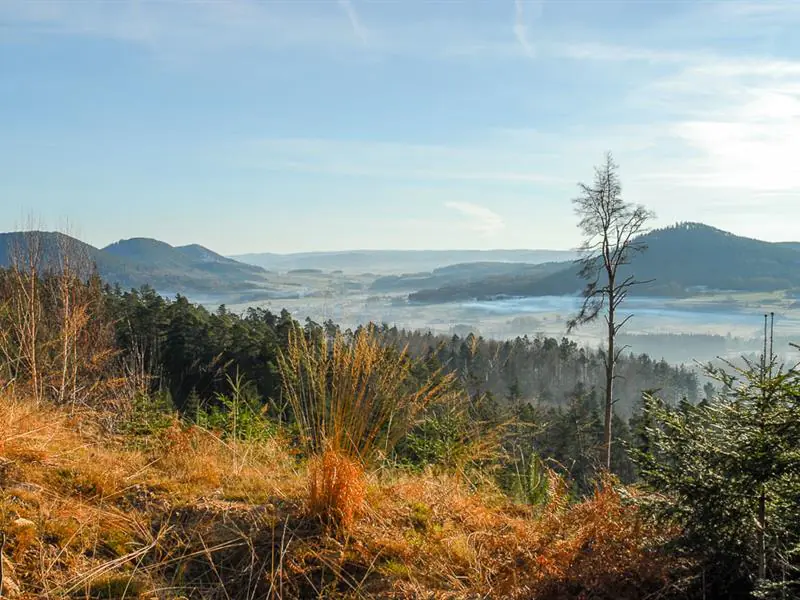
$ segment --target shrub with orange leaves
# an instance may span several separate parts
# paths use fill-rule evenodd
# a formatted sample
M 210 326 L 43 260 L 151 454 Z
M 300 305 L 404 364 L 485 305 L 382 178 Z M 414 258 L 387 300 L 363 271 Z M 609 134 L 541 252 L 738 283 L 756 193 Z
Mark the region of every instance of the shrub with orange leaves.
M 579 502 L 570 501 L 567 483 L 553 471 L 547 471 L 548 490 L 546 503 L 532 507 L 509 502 L 500 492 L 489 489 L 474 490 L 451 475 L 410 477 L 383 491 L 382 500 L 374 500 L 369 520 L 363 517 L 355 531 L 371 548 L 370 555 L 379 554 L 394 574 L 400 564 L 404 569 L 403 579 L 389 582 L 399 597 L 416 597 L 441 593 L 454 598 L 481 597 L 518 599 L 601 598 L 635 600 L 670 588 L 683 565 L 661 549 L 675 532 L 649 519 L 639 506 L 633 489 L 618 486 L 611 478 L 601 481 L 593 495 Z
M 537 591 L 536 598 L 558 598 L 574 594 L 596 598 L 638 598 L 647 590 L 657 590 L 665 586 L 676 563 L 659 550 L 671 533 L 668 529 L 646 519 L 634 498 L 625 498 L 621 490 L 611 478 L 603 478 L 592 496 L 560 512 L 545 512 L 540 521 L 544 535 L 539 541 L 537 552 L 539 575 L 533 586 Z

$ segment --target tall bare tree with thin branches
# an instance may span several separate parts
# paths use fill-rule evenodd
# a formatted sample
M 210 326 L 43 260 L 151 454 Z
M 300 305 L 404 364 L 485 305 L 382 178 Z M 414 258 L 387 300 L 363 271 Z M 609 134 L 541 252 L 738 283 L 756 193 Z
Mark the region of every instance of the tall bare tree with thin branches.
M 53 385 L 54 395 L 59 403 L 76 400 L 78 387 L 79 353 L 79 342 L 90 321 L 90 308 L 93 300 L 85 283 L 89 280 L 92 273 L 92 263 L 84 245 L 71 236 L 71 231 L 67 226 L 56 238 L 56 255 L 52 266 L 54 279 L 52 306 L 56 308 L 55 312 L 57 335 L 59 339 L 59 348 L 55 362 L 60 375 Z
M 110 367 L 111 360 L 115 355 L 112 324 L 106 315 L 103 288 L 89 254 L 88 247 L 66 234 L 42 231 L 32 227 L 13 237 L 10 250 L 11 264 L 9 268 L 0 270 L 0 388 L 16 386 L 38 401 L 47 398 L 62 404 L 78 405 L 90 399 L 107 399 L 100 392 L 109 390 L 120 383 Z
M 35 231 L 33 226 L 29 226 L 11 249 L 11 280 L 14 291 L 10 296 L 11 311 L 14 316 L 11 320 L 11 325 L 15 329 L 18 352 L 15 362 L 15 369 L 23 368 L 29 373 L 32 396 L 37 401 L 42 399 L 44 392 L 44 384 L 42 380 L 40 348 L 42 313 L 40 278 L 44 269 L 43 258 L 44 251 L 41 241 L 41 236 Z M 34 222 L 29 217 L 29 224 Z
M 592 184 L 579 183 L 580 192 L 573 202 L 583 236 L 579 275 L 587 282 L 583 292 L 583 303 L 577 314 L 568 321 L 568 332 L 595 320 L 602 314 L 607 328 L 607 345 L 603 355 L 606 376 L 603 456 L 606 469 L 611 469 L 613 398 L 615 367 L 625 347 L 615 347 L 616 335 L 633 315 L 628 315 L 618 321 L 618 310 L 634 286 L 649 282 L 638 279 L 626 269 L 623 273 L 621 268 L 629 264 L 631 256 L 645 250 L 646 246 L 641 240 L 641 235 L 647 231 L 647 223 L 655 215 L 643 206 L 626 202 L 622 197 L 622 189 L 617 166 L 610 151 L 600 166 L 596 167 Z

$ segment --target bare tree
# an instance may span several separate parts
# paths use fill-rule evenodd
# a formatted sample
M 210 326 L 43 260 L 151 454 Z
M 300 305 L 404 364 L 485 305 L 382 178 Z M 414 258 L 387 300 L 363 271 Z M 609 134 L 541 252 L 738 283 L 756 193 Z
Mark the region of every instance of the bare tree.
M 32 397 L 38 401 L 43 398 L 44 388 L 42 380 L 40 346 L 42 313 L 40 283 L 40 279 L 43 269 L 43 249 L 39 232 L 30 225 L 10 250 L 12 267 L 10 271 L 13 291 L 9 299 L 11 319 L 11 325 L 15 331 L 17 355 L 13 362 L 16 372 L 23 368 L 30 377 Z M 31 218 L 28 223 L 34 223 Z
M 56 367 L 60 374 L 53 386 L 54 397 L 62 404 L 68 400 L 75 401 L 77 396 L 79 362 L 79 341 L 90 320 L 89 312 L 91 301 L 84 282 L 89 280 L 92 269 L 92 263 L 84 245 L 71 236 L 71 232 L 68 223 L 55 238 L 56 244 L 56 253 L 52 267 L 54 271 L 54 283 L 52 287 L 54 314 L 59 342 L 59 352 L 55 359 Z
M 19 386 L 37 400 L 48 398 L 58 403 L 76 405 L 91 400 L 105 400 L 107 393 L 120 383 L 110 366 L 115 354 L 113 340 L 113 326 L 106 313 L 102 283 L 96 273 L 87 246 L 62 233 L 46 232 L 31 227 L 14 237 L 10 251 L 11 267 L 0 272 L 0 387 Z
M 579 183 L 580 194 L 573 202 L 584 240 L 580 248 L 582 256 L 578 261 L 581 267 L 579 274 L 587 282 L 583 292 L 583 303 L 578 313 L 568 321 L 568 332 L 595 320 L 603 313 L 607 328 L 607 346 L 603 355 L 606 378 L 603 452 L 605 467 L 611 469 L 613 394 L 616 364 L 626 347 L 615 348 L 616 336 L 632 315 L 617 321 L 617 311 L 633 287 L 648 282 L 636 279 L 634 275 L 619 269 L 628 264 L 632 255 L 647 249 L 639 237 L 647 231 L 646 224 L 655 215 L 643 206 L 625 202 L 622 197 L 622 189 L 618 173 L 618 167 L 611 154 L 607 153 L 603 164 L 595 169 L 595 177 L 591 185 Z

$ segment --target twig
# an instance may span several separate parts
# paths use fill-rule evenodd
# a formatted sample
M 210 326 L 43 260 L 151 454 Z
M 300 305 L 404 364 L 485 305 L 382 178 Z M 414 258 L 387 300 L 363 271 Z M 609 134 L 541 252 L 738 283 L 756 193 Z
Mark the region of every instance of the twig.
M 3 592 L 4 575 L 3 560 L 3 555 L 6 541 L 6 537 L 4 532 L 0 532 L 0 598 L 2 598 Z

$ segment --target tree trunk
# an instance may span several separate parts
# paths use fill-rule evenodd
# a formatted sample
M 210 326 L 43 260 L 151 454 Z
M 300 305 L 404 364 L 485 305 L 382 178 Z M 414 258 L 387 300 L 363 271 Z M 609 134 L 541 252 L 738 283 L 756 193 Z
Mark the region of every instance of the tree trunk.
M 37 293 L 38 275 L 34 266 L 29 271 L 30 285 L 30 290 L 28 297 L 27 315 L 28 323 L 27 333 L 28 359 L 30 363 L 31 380 L 33 391 L 33 399 L 38 402 L 42 399 L 39 372 L 37 351 L 39 318 L 38 311 L 38 301 Z
M 603 446 L 604 460 L 606 469 L 610 471 L 611 465 L 612 429 L 613 388 L 615 364 L 615 342 L 614 319 L 613 310 L 610 309 L 608 319 L 608 344 L 606 362 L 605 417 L 604 420 L 604 439 Z
M 758 574 L 759 580 L 764 581 L 766 577 L 766 497 L 764 485 L 762 484 L 759 500 L 757 540 L 758 546 Z

